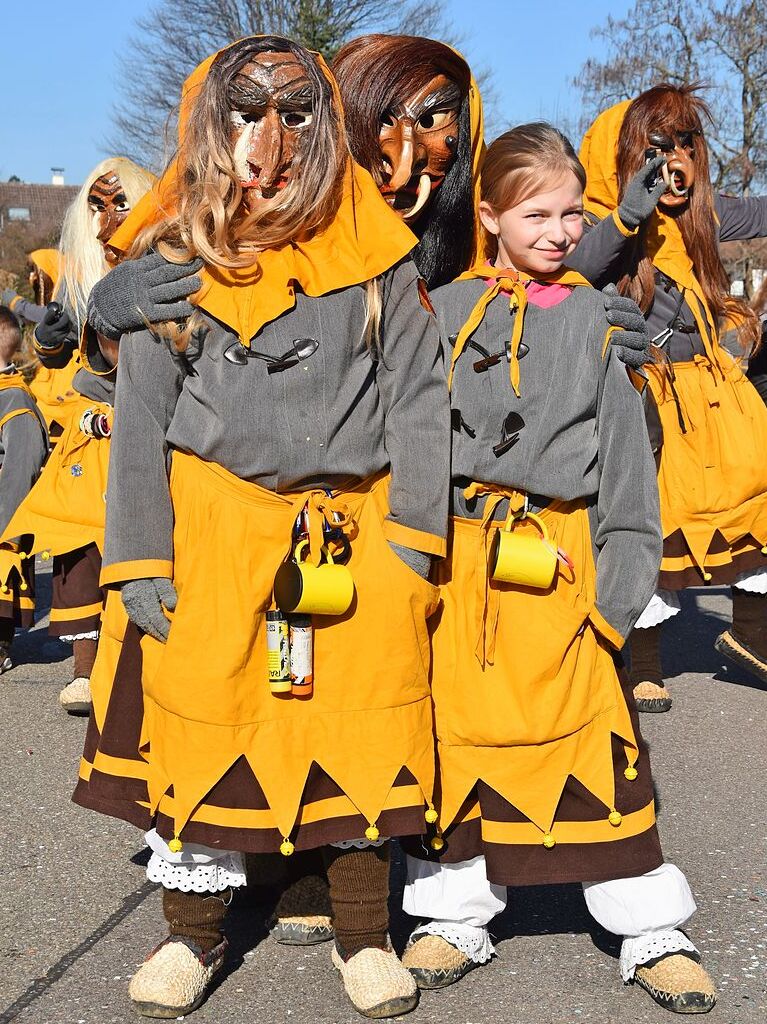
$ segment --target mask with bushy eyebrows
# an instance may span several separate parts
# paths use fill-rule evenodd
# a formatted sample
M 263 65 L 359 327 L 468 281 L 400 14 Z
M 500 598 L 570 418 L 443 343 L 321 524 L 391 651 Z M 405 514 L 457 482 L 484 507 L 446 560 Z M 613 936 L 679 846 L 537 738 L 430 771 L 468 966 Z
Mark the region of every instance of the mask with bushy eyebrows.
M 445 75 L 434 76 L 425 86 L 411 93 L 382 113 L 379 134 L 383 181 L 381 193 L 394 210 L 407 222 L 416 221 L 430 200 L 433 192 L 440 187 L 455 160 L 459 129 L 458 123 L 462 97 L 461 87 Z
M 312 123 L 314 112 L 313 87 L 305 70 L 294 54 L 287 52 L 265 52 L 256 55 L 233 77 L 227 92 L 231 122 L 230 136 L 236 172 L 244 192 L 244 202 L 248 205 L 277 196 L 287 185 L 291 176 L 293 162 L 301 142 L 302 135 Z
M 108 244 L 109 240 L 127 217 L 131 208 L 118 174 L 112 171 L 107 171 L 97 179 L 90 188 L 87 200 L 89 208 L 93 214 L 97 238 L 103 247 L 106 260 L 111 265 L 116 264 L 118 257 Z

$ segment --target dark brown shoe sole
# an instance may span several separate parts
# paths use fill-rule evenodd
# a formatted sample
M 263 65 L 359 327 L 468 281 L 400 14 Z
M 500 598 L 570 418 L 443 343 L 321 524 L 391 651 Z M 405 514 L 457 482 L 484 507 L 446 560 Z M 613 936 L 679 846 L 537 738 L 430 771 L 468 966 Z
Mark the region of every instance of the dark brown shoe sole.
M 672 706 L 672 698 L 635 698 L 635 703 L 637 711 L 641 713 L 660 713 L 669 711 Z
M 657 989 L 637 975 L 634 980 L 641 987 L 652 997 L 655 1002 L 670 1012 L 681 1014 L 699 1014 L 708 1013 L 716 1003 L 716 997 L 699 992 L 672 993 Z
M 744 669 L 763 682 L 767 682 L 767 664 L 745 645 L 736 639 L 728 629 L 718 636 L 714 644 L 715 649 L 731 661 Z
M 481 965 L 470 961 L 455 968 L 433 970 L 422 968 L 408 968 L 419 988 L 425 990 L 435 990 L 445 988 L 457 982 L 473 969 Z

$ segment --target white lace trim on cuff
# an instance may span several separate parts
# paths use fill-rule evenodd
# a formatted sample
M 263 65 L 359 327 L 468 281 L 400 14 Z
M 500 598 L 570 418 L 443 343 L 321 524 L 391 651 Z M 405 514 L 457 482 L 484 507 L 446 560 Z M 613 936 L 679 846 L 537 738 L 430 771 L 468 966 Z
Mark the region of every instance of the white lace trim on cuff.
M 246 876 L 242 856 L 237 853 L 228 853 L 219 860 L 208 864 L 198 864 L 190 866 L 170 863 L 156 853 L 152 853 L 148 863 L 146 873 L 149 880 L 160 884 L 167 889 L 176 889 L 186 892 L 190 891 L 215 893 L 220 892 L 231 886 L 235 888 L 246 885 Z
M 620 960 L 620 968 L 623 981 L 627 982 L 633 979 L 636 967 L 665 955 L 683 950 L 689 952 L 698 953 L 696 947 L 682 932 L 675 929 L 647 933 L 636 937 L 624 938 L 621 949 Z
M 63 642 L 72 642 L 83 639 L 94 640 L 99 640 L 99 631 L 97 630 L 87 632 L 69 635 L 60 635 L 57 639 Z
M 412 933 L 409 941 L 410 945 L 420 936 L 428 934 L 440 936 L 461 952 L 474 963 L 483 964 L 489 961 L 495 953 L 487 927 L 470 925 L 456 922 L 435 920 L 419 926 Z
M 678 594 L 674 591 L 660 590 L 655 593 L 635 624 L 634 628 L 643 629 L 657 625 L 671 618 L 680 612 L 681 606 Z
M 333 847 L 344 850 L 347 850 L 351 848 L 364 849 L 371 847 L 381 847 L 387 840 L 387 838 L 380 838 L 376 840 L 370 840 L 363 838 L 361 839 L 341 841 L 329 844 Z
M 733 586 L 745 592 L 763 595 L 767 594 L 767 569 L 760 569 L 747 571 L 739 574 L 734 581 Z

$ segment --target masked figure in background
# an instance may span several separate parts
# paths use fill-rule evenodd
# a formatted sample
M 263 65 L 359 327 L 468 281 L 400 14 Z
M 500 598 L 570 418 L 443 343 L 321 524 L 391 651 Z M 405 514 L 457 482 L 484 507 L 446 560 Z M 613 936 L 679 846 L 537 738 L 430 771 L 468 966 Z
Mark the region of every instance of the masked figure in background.
M 280 37 L 254 37 L 236 43 L 201 64 L 184 88 L 178 160 L 135 214 L 149 221 L 133 245 L 136 256 L 151 247 L 170 259 L 206 261 L 192 320 L 122 337 L 103 582 L 120 590 L 125 611 L 159 655 L 153 672 L 145 661 L 142 701 L 118 664 L 113 686 L 97 696 L 76 801 L 145 826 L 152 851 L 148 876 L 162 882 L 170 936 L 133 977 L 129 991 L 137 1011 L 154 1017 L 185 1014 L 198 1005 L 224 956 L 223 920 L 231 889 L 245 882 L 240 852 L 292 854 L 322 847 L 335 926 L 334 960 L 354 1007 L 370 1017 L 396 1015 L 414 1007 L 418 990 L 388 941 L 389 836 L 421 833 L 436 813 L 431 806 L 434 767 L 427 624 L 439 593 L 426 579 L 432 555 L 444 555 L 449 465 L 449 411 L 434 318 L 422 305 L 418 271 L 406 256 L 417 240 L 386 206 L 370 177 L 349 158 L 335 83 L 319 57 Z M 326 580 L 344 578 L 330 604 L 302 589 L 303 621 L 290 617 L 291 644 L 279 623 L 296 605 L 278 579 Z M 122 779 L 110 751 L 110 722 L 137 741 Z M 285 687 L 287 646 L 295 688 Z M 313 628 L 313 664 L 302 644 Z
M 72 714 L 87 714 L 91 706 L 89 680 L 96 653 L 103 601 L 99 580 L 104 535 L 105 501 L 117 353 L 117 345 L 89 330 L 83 330 L 88 296 L 93 283 L 106 273 L 115 256 L 106 243 L 134 204 L 152 184 L 154 178 L 126 158 L 115 157 L 102 162 L 93 170 L 65 216 L 60 247 L 60 277 L 52 294 L 57 306 L 51 305 L 36 330 L 35 349 L 44 367 L 73 374 L 71 386 L 76 395 L 69 402 L 63 433 L 38 482 L 19 507 L 0 539 L 32 535 L 31 551 L 53 559 L 53 593 L 49 633 L 73 644 L 74 660 L 73 680 L 60 693 L 61 706 Z
M 50 366 L 40 363 L 29 386 L 38 406 L 46 421 L 50 438 L 53 444 L 68 425 L 70 417 L 76 410 L 78 402 L 77 395 L 72 386 L 72 380 L 80 365 L 79 350 L 71 348 L 69 361 L 64 365 Z M 37 325 L 45 318 L 48 304 L 52 301 L 61 277 L 61 255 L 58 249 L 39 249 L 27 254 L 30 266 L 29 282 L 34 295 L 33 303 L 12 290 L 7 290 L 0 295 L 0 300 L 25 321 Z
M 758 344 L 759 327 L 754 310 L 729 294 L 729 283 L 719 252 L 719 242 L 767 236 L 767 198 L 737 199 L 713 195 L 703 122 L 710 114 L 694 88 L 661 85 L 602 113 L 584 138 L 581 156 L 588 175 L 586 206 L 594 215 L 605 217 L 603 279 L 618 282 L 622 292 L 633 297 L 644 311 L 658 356 L 649 367 L 648 421 L 657 459 L 664 547 L 658 590 L 639 620 L 631 637 L 632 678 L 640 711 L 667 711 L 672 700 L 664 684 L 659 647 L 661 623 L 680 612 L 679 591 L 687 587 L 729 585 L 733 588 L 733 623 L 716 641 L 716 649 L 764 681 L 767 676 L 767 411 L 735 358 L 720 343 L 723 333 L 737 334 L 743 362 Z M 635 187 L 644 173 L 647 178 L 643 192 Z
M 7 308 L 0 306 L 0 533 L 4 532 L 14 512 L 38 477 L 48 449 L 46 426 L 29 388 L 13 360 L 20 352 L 22 337 L 18 319 Z M 34 620 L 34 560 L 29 558 L 29 538 L 17 537 L 0 545 L 0 674 L 12 668 L 10 650 L 16 627 L 30 627 Z

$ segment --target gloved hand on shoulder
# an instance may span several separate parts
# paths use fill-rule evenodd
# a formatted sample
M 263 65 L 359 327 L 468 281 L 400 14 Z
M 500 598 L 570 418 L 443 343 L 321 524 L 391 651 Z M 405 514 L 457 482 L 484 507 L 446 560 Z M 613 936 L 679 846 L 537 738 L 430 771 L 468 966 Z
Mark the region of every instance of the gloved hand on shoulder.
M 119 340 L 123 334 L 142 329 L 149 324 L 188 318 L 195 309 L 186 299 L 201 287 L 202 282 L 197 273 L 204 265 L 200 258 L 184 264 L 172 264 L 157 252 L 149 252 L 138 259 L 125 261 L 119 264 L 93 286 L 89 298 L 87 316 L 89 322 L 97 332 L 112 340 Z
M 611 335 L 611 343 L 615 345 L 618 358 L 633 369 L 639 369 L 650 360 L 650 341 L 647 331 L 646 321 L 637 304 L 631 299 L 619 294 L 615 285 L 611 283 L 602 290 L 606 316 L 609 323 L 621 329 Z

